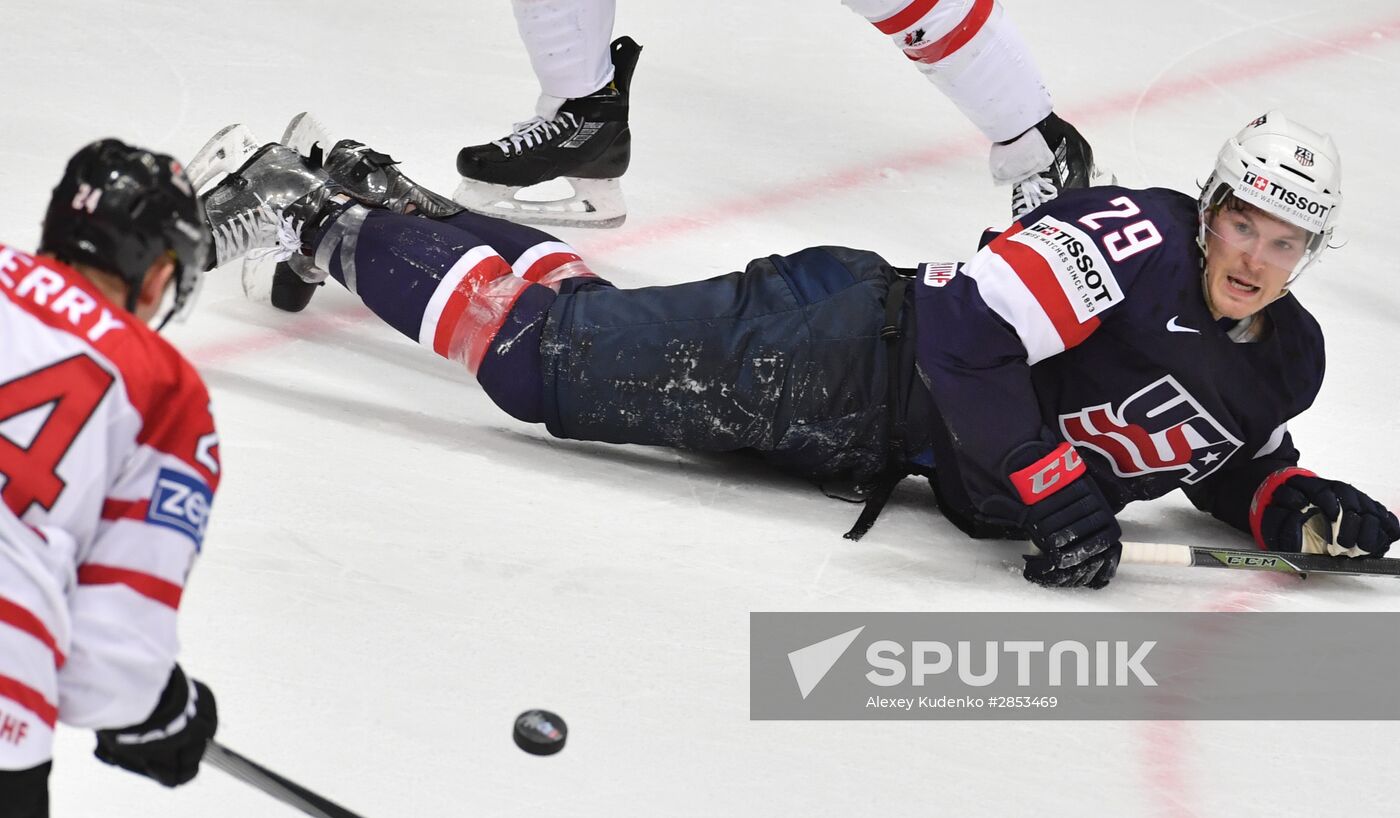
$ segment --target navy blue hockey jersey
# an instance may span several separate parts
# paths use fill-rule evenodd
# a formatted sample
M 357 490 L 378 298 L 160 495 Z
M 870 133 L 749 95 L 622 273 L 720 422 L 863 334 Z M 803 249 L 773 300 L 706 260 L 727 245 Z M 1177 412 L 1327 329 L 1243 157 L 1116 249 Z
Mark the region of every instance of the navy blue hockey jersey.
M 1254 342 L 1237 343 L 1226 334 L 1234 322 L 1213 320 L 1204 298 L 1195 200 L 1174 190 L 1101 187 L 1065 192 L 993 239 L 965 265 L 928 265 L 916 285 L 917 364 L 934 402 L 935 454 L 942 494 L 957 494 L 977 522 L 1018 523 L 1023 510 L 1008 478 L 1011 453 L 1031 441 L 1044 441 L 1046 452 L 1065 439 L 1073 443 L 1114 508 L 1183 488 L 1198 507 L 1247 532 L 1250 498 L 1265 476 L 1298 460 L 1285 423 L 1313 403 L 1325 370 L 1321 328 L 1290 293 L 1266 308 L 1260 321 L 1262 332 Z

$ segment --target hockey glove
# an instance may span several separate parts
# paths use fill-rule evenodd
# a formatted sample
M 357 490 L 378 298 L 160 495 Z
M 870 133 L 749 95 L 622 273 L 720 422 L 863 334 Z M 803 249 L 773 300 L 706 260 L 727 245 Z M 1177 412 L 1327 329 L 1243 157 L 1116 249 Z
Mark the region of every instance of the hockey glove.
M 1098 486 L 1086 473 L 1083 462 L 1070 444 L 1064 443 L 1052 452 L 1010 476 L 1023 502 L 1030 506 L 1025 525 L 1041 554 L 1026 557 L 1023 575 L 1027 580 L 1045 586 L 1103 588 L 1114 577 L 1121 555 L 1121 531 L 1115 515 Z
M 99 760 L 151 778 L 168 787 L 174 787 L 188 782 L 196 776 L 208 740 L 214 736 L 217 728 L 217 714 L 214 696 L 205 684 L 188 678 L 177 664 L 173 669 L 168 683 L 150 717 L 140 724 L 113 730 L 98 730 L 95 754 Z
M 1250 519 L 1256 541 L 1265 549 L 1275 551 L 1317 553 L 1353 557 L 1380 557 L 1387 553 L 1391 543 L 1400 538 L 1400 520 L 1382 505 L 1347 483 L 1321 478 L 1303 469 L 1291 468 L 1276 472 L 1264 481 L 1256 492 L 1252 503 Z

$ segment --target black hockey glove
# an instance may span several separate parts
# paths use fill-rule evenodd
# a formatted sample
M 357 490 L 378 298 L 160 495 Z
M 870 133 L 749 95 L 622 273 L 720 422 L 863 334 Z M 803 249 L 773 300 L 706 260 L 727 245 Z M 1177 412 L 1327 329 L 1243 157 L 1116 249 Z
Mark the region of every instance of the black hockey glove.
M 1305 470 L 1296 468 L 1279 471 L 1267 478 L 1256 493 L 1250 516 L 1256 539 L 1262 547 L 1272 551 L 1327 553 L 1334 556 L 1379 557 L 1386 554 L 1392 542 L 1400 538 L 1400 520 L 1381 504 L 1349 484 L 1321 478 Z
M 176 664 L 167 685 L 150 717 L 142 723 L 125 728 L 97 731 L 96 757 L 102 761 L 151 778 L 168 787 L 174 787 L 188 782 L 196 776 L 208 740 L 214 736 L 217 728 L 217 714 L 214 696 L 206 685 L 186 677 L 181 668 Z
M 1115 515 L 1098 486 L 1087 474 L 1082 461 L 1071 445 L 1065 444 L 1009 477 L 1029 509 L 1025 524 L 1041 554 L 1025 557 L 1023 576 L 1029 581 L 1045 586 L 1103 588 L 1114 577 L 1121 555 L 1121 531 Z

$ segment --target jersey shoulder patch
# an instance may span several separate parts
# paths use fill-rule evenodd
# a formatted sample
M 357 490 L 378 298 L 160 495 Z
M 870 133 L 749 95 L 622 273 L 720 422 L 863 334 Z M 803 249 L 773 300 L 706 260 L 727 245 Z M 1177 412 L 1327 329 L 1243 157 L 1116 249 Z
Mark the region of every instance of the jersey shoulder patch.
M 1006 242 L 1013 242 L 1032 251 L 1033 256 L 993 241 L 994 251 L 1006 257 L 1008 253 L 1016 255 L 1025 265 L 1037 268 L 1044 282 L 1053 282 L 1063 294 L 1078 321 L 1082 324 L 1123 300 L 1124 294 L 1111 267 L 1090 235 L 1079 226 L 1048 215 L 1043 215 L 1018 232 L 1005 234 Z
M 187 537 L 194 543 L 196 550 L 200 549 L 206 528 L 213 492 L 202 480 L 172 469 L 167 468 L 159 470 L 146 517 L 148 523 L 171 529 Z

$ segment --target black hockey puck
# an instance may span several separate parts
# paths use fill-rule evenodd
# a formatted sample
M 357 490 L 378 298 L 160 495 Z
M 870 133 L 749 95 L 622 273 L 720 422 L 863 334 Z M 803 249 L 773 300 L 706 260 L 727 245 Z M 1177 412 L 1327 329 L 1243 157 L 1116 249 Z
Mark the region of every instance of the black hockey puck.
M 528 753 L 541 756 L 554 754 L 563 749 L 567 735 L 567 725 L 558 715 L 546 710 L 533 709 L 520 714 L 514 722 L 513 738 L 518 747 Z

